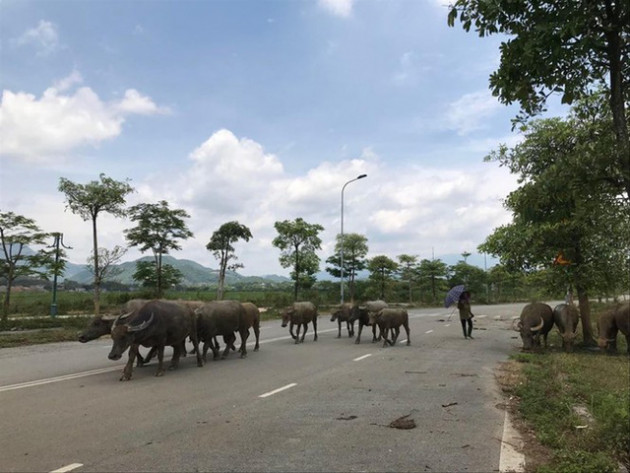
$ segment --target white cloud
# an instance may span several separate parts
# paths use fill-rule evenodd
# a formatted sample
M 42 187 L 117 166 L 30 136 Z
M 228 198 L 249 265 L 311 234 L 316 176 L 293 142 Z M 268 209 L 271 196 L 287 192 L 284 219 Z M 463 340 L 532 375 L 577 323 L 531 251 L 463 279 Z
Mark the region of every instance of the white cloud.
M 354 0 L 318 0 L 318 4 L 323 8 L 329 12 L 336 16 L 343 17 L 347 17 L 351 16 Z
M 74 91 L 70 88 L 83 81 L 80 73 L 74 70 L 69 76 L 56 82 L 54 86 L 47 88 L 39 99 L 33 94 L 3 90 L 0 106 L 0 132 L 3 136 L 2 155 L 12 157 L 31 162 L 47 162 L 78 147 L 86 145 L 95 145 L 102 141 L 116 137 L 120 134 L 126 116 L 132 114 L 140 114 L 149 115 L 167 111 L 159 107 L 149 98 L 132 89 L 126 91 L 123 100 L 104 102 L 90 87 L 81 87 Z
M 459 135 L 465 135 L 476 130 L 485 128 L 484 121 L 494 115 L 504 107 L 498 101 L 489 91 L 485 90 L 464 95 L 456 101 L 449 104 L 446 114 L 446 118 L 447 126 L 451 129 L 456 130 Z
M 38 50 L 38 54 L 43 56 L 51 54 L 57 50 L 59 46 L 59 39 L 56 25 L 48 21 L 40 20 L 37 26 L 26 31 L 19 37 L 11 42 L 15 45 L 20 46 L 30 45 L 34 47 Z

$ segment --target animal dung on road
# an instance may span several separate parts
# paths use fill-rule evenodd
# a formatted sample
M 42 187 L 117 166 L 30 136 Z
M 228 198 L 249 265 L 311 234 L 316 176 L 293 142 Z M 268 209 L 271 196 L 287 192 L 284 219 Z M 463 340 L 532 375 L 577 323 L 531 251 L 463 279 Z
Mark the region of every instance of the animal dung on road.
M 398 418 L 390 423 L 387 427 L 406 430 L 416 428 L 416 424 L 414 419 L 407 419 L 412 414 L 409 414 Z

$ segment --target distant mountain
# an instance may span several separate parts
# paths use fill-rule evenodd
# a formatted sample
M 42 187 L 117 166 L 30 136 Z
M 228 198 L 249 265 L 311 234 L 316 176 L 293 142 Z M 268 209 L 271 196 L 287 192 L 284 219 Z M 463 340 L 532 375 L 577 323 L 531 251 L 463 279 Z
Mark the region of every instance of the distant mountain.
M 163 255 L 163 264 L 168 264 L 172 266 L 183 274 L 183 278 L 181 284 L 184 286 L 198 286 L 210 284 L 218 282 L 219 271 L 217 270 L 205 267 L 194 261 L 185 259 L 178 259 L 168 255 Z M 117 265 L 114 267 L 121 270 L 119 274 L 107 279 L 130 286 L 138 283 L 132 279 L 136 269 L 136 263 L 139 261 L 153 261 L 152 256 L 146 256 L 139 259 Z M 290 279 L 282 276 L 272 275 L 260 277 L 252 276 L 243 276 L 233 271 L 227 271 L 225 281 L 228 285 L 236 283 L 249 282 L 271 282 L 275 283 L 290 282 Z M 82 284 L 89 284 L 93 282 L 93 273 L 88 270 L 86 265 L 80 265 L 67 263 L 64 278 Z

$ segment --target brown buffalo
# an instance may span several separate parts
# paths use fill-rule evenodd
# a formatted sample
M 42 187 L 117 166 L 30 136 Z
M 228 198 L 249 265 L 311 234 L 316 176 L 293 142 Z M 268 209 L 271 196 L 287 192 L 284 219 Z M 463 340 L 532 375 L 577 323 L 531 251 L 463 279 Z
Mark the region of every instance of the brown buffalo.
M 540 337 L 542 334 L 544 341 L 544 346 L 547 347 L 547 336 L 553 325 L 553 311 L 549 305 L 539 302 L 533 302 L 525 306 L 521 312 L 518 327 L 523 343 L 523 350 L 529 350 L 540 345 Z
M 392 347 L 395 343 L 400 333 L 400 327 L 404 326 L 407 336 L 407 340 L 406 344 L 410 346 L 410 332 L 408 320 L 408 314 L 407 310 L 399 308 L 384 308 L 379 311 L 370 315 L 370 323 L 378 325 L 379 329 L 384 341 L 382 347 L 386 347 L 389 343 Z M 392 340 L 388 340 L 388 335 L 391 330 Z
M 317 309 L 312 302 L 296 302 L 283 310 L 282 317 L 282 322 L 281 326 L 286 327 L 289 323 L 289 331 L 296 344 L 303 342 L 308 328 L 308 323 L 312 322 L 314 331 L 314 341 L 317 341 L 318 337 L 317 332 L 317 318 L 318 314 Z M 297 327 L 295 336 L 293 333 L 293 327 L 295 324 Z M 300 329 L 303 328 L 303 333 L 300 340 Z
M 249 333 L 249 326 L 247 326 L 247 315 L 246 310 L 239 301 L 211 301 L 204 304 L 195 310 L 195 314 L 197 314 L 197 328 L 199 340 L 204 343 L 202 353 L 202 359 L 206 359 L 208 348 L 212 349 L 214 359 L 219 358 L 219 350 L 214 341 L 215 337 L 220 335 L 225 337 L 226 343 L 226 347 L 220 358 L 225 358 L 229 352 L 231 343 L 231 338 L 235 332 L 239 332 L 241 340 L 241 346 L 239 350 L 241 357 L 247 357 L 246 343 Z
M 578 309 L 572 304 L 558 304 L 553 310 L 553 316 L 554 322 L 562 338 L 562 346 L 565 352 L 573 352 L 573 346 L 577 333 L 577 327 L 579 322 L 580 316 Z
M 598 321 L 598 329 L 599 335 L 598 340 L 598 344 L 601 349 L 606 349 L 608 353 L 613 354 L 617 352 L 616 339 L 619 331 L 625 336 L 627 345 L 627 351 L 630 356 L 630 302 L 626 302 L 617 305 L 600 315 Z
M 352 318 L 353 312 L 358 310 L 358 305 L 350 303 L 345 303 L 340 306 L 336 308 L 332 311 L 330 321 L 334 323 L 335 319 L 338 323 L 338 334 L 337 338 L 341 338 L 342 323 L 345 322 L 349 337 L 354 337 L 354 321 L 357 318 Z

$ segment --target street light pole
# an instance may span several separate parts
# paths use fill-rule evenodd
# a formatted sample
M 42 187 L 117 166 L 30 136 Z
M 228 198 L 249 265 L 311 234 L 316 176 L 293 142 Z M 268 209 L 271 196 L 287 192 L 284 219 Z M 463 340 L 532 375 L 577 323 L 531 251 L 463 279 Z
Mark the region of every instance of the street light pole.
M 65 245 L 63 241 L 63 233 L 53 233 L 54 241 L 53 245 L 49 246 L 55 248 L 55 261 L 53 283 L 53 288 L 52 301 L 50 309 L 50 314 L 53 318 L 57 316 L 57 280 L 59 269 L 60 249 L 60 245 L 65 248 L 72 249 L 71 247 Z
M 340 263 L 341 273 L 340 282 L 341 300 L 341 304 L 345 303 L 344 302 L 344 260 L 343 256 L 344 246 L 344 192 L 346 186 L 352 182 L 367 177 L 367 174 L 361 174 L 355 178 L 346 182 L 343 186 L 341 192 L 341 219 L 340 254 Z

